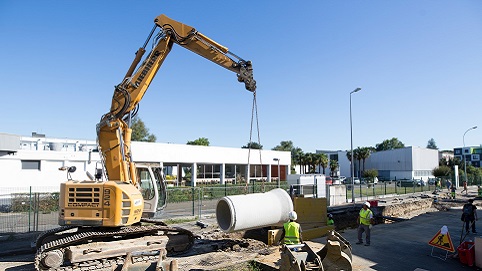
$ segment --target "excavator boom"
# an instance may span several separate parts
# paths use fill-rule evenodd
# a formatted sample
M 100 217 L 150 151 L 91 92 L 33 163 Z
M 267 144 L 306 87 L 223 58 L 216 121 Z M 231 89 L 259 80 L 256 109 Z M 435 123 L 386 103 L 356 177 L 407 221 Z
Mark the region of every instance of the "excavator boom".
M 130 120 L 130 114 L 138 105 L 163 62 L 171 50 L 173 44 L 179 45 L 211 61 L 216 64 L 237 74 L 238 81 L 244 83 L 246 89 L 252 92 L 256 91 L 256 82 L 253 77 L 253 70 L 251 61 L 247 61 L 230 52 L 228 48 L 199 33 L 195 28 L 171 19 L 164 15 L 160 15 L 154 19 L 155 25 L 144 45 L 137 51 L 136 56 L 123 81 L 115 88 L 110 111 L 103 116 L 97 127 L 99 144 L 102 153 L 105 158 L 105 166 L 109 180 L 119 180 L 136 184 L 137 181 L 133 179 L 135 167 L 130 158 L 130 143 L 131 133 L 128 123 L 123 119 Z M 154 35 L 157 28 L 161 31 L 154 38 L 155 45 L 142 63 L 137 67 L 141 60 L 148 42 Z

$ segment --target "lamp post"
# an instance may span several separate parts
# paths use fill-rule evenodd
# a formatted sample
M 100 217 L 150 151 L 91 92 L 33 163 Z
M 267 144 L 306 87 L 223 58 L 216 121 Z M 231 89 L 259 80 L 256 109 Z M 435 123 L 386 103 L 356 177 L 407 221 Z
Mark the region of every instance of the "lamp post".
M 273 161 L 277 161 L 278 167 L 278 174 L 277 185 L 279 189 L 280 187 L 280 159 L 278 158 L 273 158 Z
M 465 153 L 463 153 L 464 161 L 464 168 L 465 180 L 468 185 L 468 181 L 466 168 L 467 164 L 466 163 L 466 157 Z M 474 126 L 466 130 L 463 136 L 463 140 L 464 150 L 465 148 L 465 137 L 466 133 L 477 128 L 477 126 Z
M 354 164 L 353 143 L 352 122 L 352 113 L 351 100 L 352 94 L 357 92 L 361 90 L 359 87 L 354 90 L 350 92 L 350 134 L 351 140 L 350 138 L 351 144 L 351 161 L 350 165 L 351 167 L 351 172 L 352 190 L 352 202 L 355 203 L 354 190 L 354 167 L 353 162 Z

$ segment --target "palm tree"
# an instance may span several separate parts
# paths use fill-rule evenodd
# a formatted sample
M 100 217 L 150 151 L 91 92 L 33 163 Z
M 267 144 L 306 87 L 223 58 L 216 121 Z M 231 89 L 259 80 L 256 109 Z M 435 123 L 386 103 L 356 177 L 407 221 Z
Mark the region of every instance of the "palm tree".
M 347 158 L 351 163 L 351 150 L 348 150 L 346 153 Z
M 315 173 L 316 171 L 316 167 L 321 164 L 321 154 L 317 153 L 311 153 L 312 159 L 311 164 L 310 173 Z
M 303 158 L 303 173 L 306 173 L 306 166 L 307 166 L 311 165 L 312 161 L 312 153 L 304 153 L 302 160 Z
M 319 163 L 323 169 L 323 174 L 325 174 L 325 168 L 327 168 L 329 164 L 329 160 L 327 155 L 323 153 L 318 154 L 320 155 L 320 163 Z
M 337 160 L 329 160 L 330 174 L 333 178 L 335 172 L 336 172 L 339 166 L 339 164 Z
M 358 147 L 354 150 L 353 156 L 354 154 L 354 158 L 357 162 L 358 160 L 358 177 L 360 177 L 361 160 L 362 159 L 361 156 L 361 149 L 362 148 Z
M 297 147 L 292 150 L 291 154 L 294 166 L 295 165 L 299 165 L 300 167 L 300 175 L 302 172 L 302 161 L 303 153 L 302 149 Z
M 363 162 L 363 170 L 361 171 L 365 171 L 365 160 L 371 155 L 371 151 L 369 147 L 362 147 L 364 148 L 360 148 L 360 150 L 359 154 L 360 158 Z

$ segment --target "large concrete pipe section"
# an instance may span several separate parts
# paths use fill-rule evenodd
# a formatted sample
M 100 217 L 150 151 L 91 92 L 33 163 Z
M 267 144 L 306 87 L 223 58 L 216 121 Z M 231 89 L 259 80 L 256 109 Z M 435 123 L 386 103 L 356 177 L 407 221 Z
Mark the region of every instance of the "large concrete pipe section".
M 293 210 L 293 204 L 291 199 L 287 192 L 282 189 L 278 188 L 268 192 L 243 195 L 227 196 L 219 200 L 216 207 L 216 215 L 218 224 L 221 229 L 226 232 L 232 232 L 265 227 L 275 225 L 280 225 L 289 220 L 289 212 Z

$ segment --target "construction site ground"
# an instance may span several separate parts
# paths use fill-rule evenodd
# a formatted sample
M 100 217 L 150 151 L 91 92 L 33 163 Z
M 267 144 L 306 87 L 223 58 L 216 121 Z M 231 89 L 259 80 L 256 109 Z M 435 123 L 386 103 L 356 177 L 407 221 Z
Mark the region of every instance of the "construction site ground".
M 388 270 L 393 271 L 418 270 L 480 270 L 476 266 L 470 267 L 461 263 L 456 254 L 429 245 L 430 241 L 445 224 L 448 228 L 455 252 L 461 242 L 462 230 L 461 213 L 462 206 L 471 198 L 476 198 L 475 203 L 482 210 L 482 200 L 477 200 L 477 187 L 469 187 L 468 194 L 457 194 L 456 199 L 449 199 L 447 188 L 436 195 L 430 193 L 409 195 L 378 199 L 379 207 L 372 208 L 379 217 L 372 231 L 371 246 L 356 245 L 357 239 L 356 218 L 362 202 L 329 208 L 335 217 L 336 230 L 350 242 L 353 248 L 353 270 Z M 192 231 L 200 237 L 189 252 L 171 258 L 178 260 L 179 270 L 277 270 L 279 266 L 279 246 L 268 246 L 263 242 L 246 237 L 244 232 L 226 234 L 217 227 L 215 216 L 206 215 L 199 224 L 194 221 L 182 223 L 175 225 Z M 36 233 L 14 235 L 0 237 L 0 270 L 15 271 L 32 271 L 34 254 L 30 248 L 31 242 L 35 240 Z M 315 251 L 320 250 L 327 241 L 322 237 L 307 242 Z M 464 241 L 472 240 L 479 235 L 469 234 Z M 479 232 L 482 232 L 482 227 L 477 224 Z M 382 213 L 386 219 L 379 218 Z

